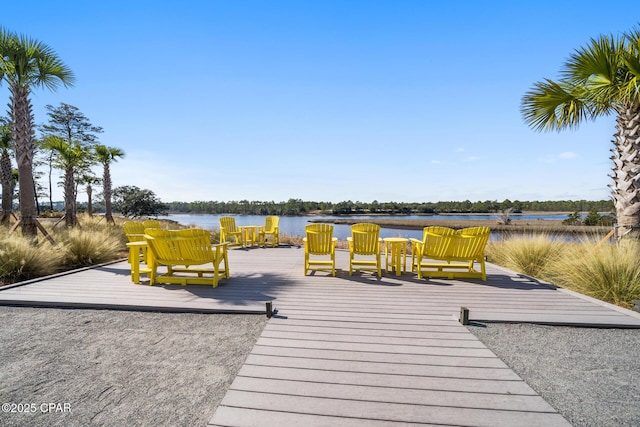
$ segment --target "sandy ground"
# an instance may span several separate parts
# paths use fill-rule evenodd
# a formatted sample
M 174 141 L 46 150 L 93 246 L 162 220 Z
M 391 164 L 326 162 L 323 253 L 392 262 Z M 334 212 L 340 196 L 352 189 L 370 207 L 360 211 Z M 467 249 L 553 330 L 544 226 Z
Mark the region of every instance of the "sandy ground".
M 606 329 L 514 324 L 487 324 L 469 327 L 470 331 L 480 338 L 486 345 L 571 423 L 577 427 L 597 427 L 640 426 L 640 329 Z
M 205 426 L 255 343 L 267 320 L 265 316 L 146 313 L 102 310 L 76 310 L 10 307 L 0 307 L 0 401 L 3 405 L 0 415 L 0 426 Z

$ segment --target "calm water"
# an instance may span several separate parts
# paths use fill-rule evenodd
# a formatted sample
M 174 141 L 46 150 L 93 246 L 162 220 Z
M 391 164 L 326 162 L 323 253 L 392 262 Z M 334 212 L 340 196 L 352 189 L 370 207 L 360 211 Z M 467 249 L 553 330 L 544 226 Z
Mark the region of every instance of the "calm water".
M 188 214 L 170 214 L 159 218 L 172 220 L 184 225 L 191 225 L 206 229 L 219 229 L 219 218 L 226 215 L 216 215 L 202 214 L 198 215 Z M 301 216 L 281 216 L 279 225 L 280 233 L 300 236 L 304 236 L 306 225 L 310 224 L 309 219 L 315 220 L 345 218 L 333 216 L 315 216 L 311 217 Z M 463 219 L 476 220 L 499 220 L 496 215 L 435 215 L 431 216 L 356 216 L 364 222 L 371 219 L 426 219 L 441 220 L 446 219 L 459 220 Z M 422 230 L 406 230 L 381 228 L 380 237 L 401 237 L 422 239 Z M 254 225 L 264 225 L 266 216 L 254 215 L 230 215 L 235 217 L 237 226 Z M 512 219 L 531 220 L 561 220 L 567 218 L 566 213 L 557 215 L 512 215 Z M 334 236 L 342 241 L 351 235 L 351 226 L 344 224 L 334 224 Z

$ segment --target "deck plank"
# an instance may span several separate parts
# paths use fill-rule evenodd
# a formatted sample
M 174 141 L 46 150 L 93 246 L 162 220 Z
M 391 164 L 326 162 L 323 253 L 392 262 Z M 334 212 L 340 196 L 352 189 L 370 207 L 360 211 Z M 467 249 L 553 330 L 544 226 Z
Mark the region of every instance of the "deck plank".
M 492 409 L 463 408 L 452 406 L 434 406 L 427 404 L 416 405 L 384 402 L 374 402 L 366 400 L 347 400 L 336 398 L 321 398 L 273 393 L 260 393 L 231 390 L 227 393 L 220 406 L 242 408 L 247 407 L 254 409 L 349 418 L 410 423 L 427 423 L 450 425 L 469 425 L 493 427 L 536 426 L 554 427 L 559 426 L 565 427 L 570 426 L 565 419 L 553 411 L 548 412 L 511 411 Z M 219 422 L 214 414 L 213 423 Z M 223 421 L 222 425 L 230 425 Z

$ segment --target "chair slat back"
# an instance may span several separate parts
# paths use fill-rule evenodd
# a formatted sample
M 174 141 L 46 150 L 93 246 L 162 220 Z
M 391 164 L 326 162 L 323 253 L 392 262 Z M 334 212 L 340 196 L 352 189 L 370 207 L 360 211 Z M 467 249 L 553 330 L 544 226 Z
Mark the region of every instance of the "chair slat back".
M 196 228 L 177 230 L 147 229 L 145 236 L 157 262 L 162 264 L 164 260 L 173 264 L 200 264 L 211 262 L 215 258 L 213 249 L 211 244 L 210 235 L 208 231 Z
M 455 230 L 447 227 L 437 226 L 431 226 L 429 227 L 425 227 L 423 231 L 423 236 L 424 254 L 427 256 L 431 256 L 441 259 L 446 258 L 449 254 L 449 249 L 452 243 L 451 237 L 455 234 Z
M 459 239 L 456 245 L 453 245 L 451 255 L 454 258 L 459 258 L 463 259 L 476 258 L 483 256 L 490 234 L 490 229 L 487 227 L 471 227 L 456 231 L 456 236 Z
M 353 252 L 362 255 L 372 255 L 379 252 L 379 238 L 380 226 L 372 223 L 361 223 L 352 225 L 351 229 L 352 235 Z
M 157 220 L 144 220 L 143 223 L 145 229 L 148 228 L 161 228 L 161 225 L 159 221 Z
M 126 235 L 129 242 L 140 241 L 144 241 L 144 231 L 145 229 L 143 223 L 134 221 L 127 221 L 123 223 L 123 229 Z
M 239 232 L 239 230 L 236 225 L 235 218 L 233 217 L 222 217 L 219 219 L 221 228 L 224 228 L 225 232 L 230 233 L 234 233 Z
M 305 227 L 306 235 L 306 243 L 309 253 L 315 255 L 324 255 L 331 254 L 332 252 L 333 225 L 319 223 L 317 224 L 310 224 Z
M 281 219 L 277 216 L 267 216 L 265 220 L 265 229 L 264 227 L 265 232 L 270 234 L 275 232 L 276 228 L 278 228 L 279 224 L 279 219 Z

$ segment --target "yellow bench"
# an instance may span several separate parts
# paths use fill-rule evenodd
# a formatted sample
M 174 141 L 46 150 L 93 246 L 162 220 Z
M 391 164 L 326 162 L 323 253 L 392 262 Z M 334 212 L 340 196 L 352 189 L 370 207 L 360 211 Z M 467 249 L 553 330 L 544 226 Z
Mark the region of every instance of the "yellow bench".
M 433 226 L 423 228 L 423 240 L 411 239 L 412 247 L 412 271 L 416 271 L 419 279 L 424 276 L 433 277 L 460 278 L 480 278 L 486 282 L 486 273 L 484 251 L 490 235 L 490 229 L 486 227 L 474 227 L 462 229 L 456 231 L 446 227 Z M 479 263 L 480 271 L 474 269 L 474 263 Z
M 227 243 L 212 245 L 208 230 L 194 229 L 175 230 L 145 229 L 145 236 L 148 246 L 148 261 L 150 285 L 157 283 L 172 283 L 184 285 L 190 284 L 208 284 L 216 288 L 221 277 L 229 278 L 229 271 L 227 251 Z M 161 265 L 167 266 L 167 274 L 157 274 L 157 268 Z M 211 267 L 200 267 L 212 263 Z

